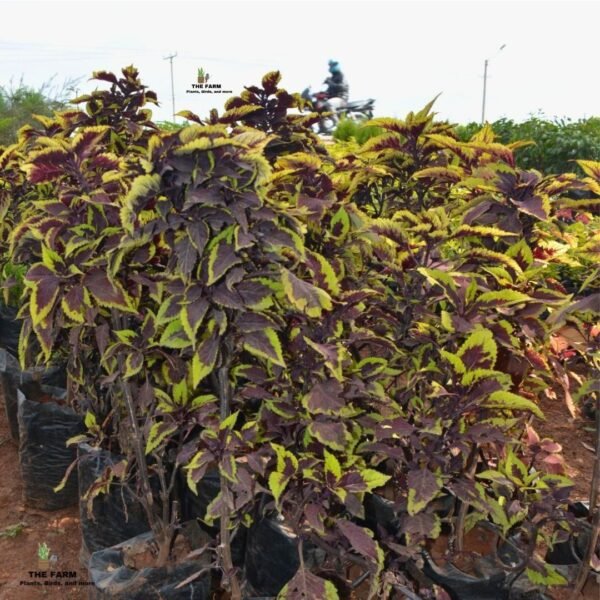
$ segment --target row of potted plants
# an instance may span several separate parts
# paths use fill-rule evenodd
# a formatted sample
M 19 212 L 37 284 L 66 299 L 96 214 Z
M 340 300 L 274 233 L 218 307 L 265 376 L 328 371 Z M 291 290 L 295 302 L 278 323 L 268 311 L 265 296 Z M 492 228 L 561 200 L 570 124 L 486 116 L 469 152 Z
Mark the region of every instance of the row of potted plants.
M 89 543 L 89 569 L 99 591 L 110 598 L 206 597 L 220 589 L 232 597 L 343 598 L 359 592 L 369 598 L 434 595 L 435 569 L 424 579 L 430 544 L 442 534 L 449 535 L 449 550 L 463 551 L 464 533 L 484 521 L 519 549 L 519 559 L 495 592 L 508 598 L 517 576 L 525 573 L 536 586 L 567 582 L 539 550 L 565 538 L 573 518 L 566 507 L 571 483 L 562 472 L 558 447 L 536 435 L 532 418 L 543 418 L 537 399 L 554 385 L 556 358 L 551 333 L 567 323 L 581 335 L 582 382 L 589 387 L 599 339 L 593 328 L 594 296 L 572 297 L 551 274 L 554 263 L 588 266 L 579 242 L 566 237 L 557 210 L 588 216 L 597 204 L 598 164 L 582 162 L 588 181 L 569 175 L 549 177 L 515 168 L 513 146 L 497 144 L 489 127 L 464 144 L 450 125 L 436 121 L 430 105 L 404 119 L 374 119 L 381 132 L 361 147 L 325 147 L 310 127 L 320 119 L 300 97 L 279 88 L 280 74 L 274 71 L 204 119 L 184 111 L 188 124 L 179 131 L 160 132 L 145 106 L 157 97 L 141 84 L 137 70 L 128 66 L 120 76 L 100 71 L 93 76 L 109 87 L 73 100 L 76 107 L 21 130 L 18 142 L 0 155 L 0 209 L 10 227 L 2 229 L 2 258 L 12 271 L 24 273 L 19 315 L 22 322 L 18 352 L 21 366 L 67 362 L 67 403 L 83 420 L 86 429 L 66 442 L 79 450 L 82 520 Z M 109 521 L 124 537 L 107 539 L 97 532 Z M 60 492 L 77 471 L 73 466 L 55 487 Z M 568 199 L 571 190 L 584 190 L 589 197 Z M 4 284 L 13 291 L 19 280 L 11 275 Z M 550 247 L 554 253 L 542 260 L 538 251 Z M 380 503 L 395 525 L 381 518 Z M 81 475 L 86 461 L 95 476 Z

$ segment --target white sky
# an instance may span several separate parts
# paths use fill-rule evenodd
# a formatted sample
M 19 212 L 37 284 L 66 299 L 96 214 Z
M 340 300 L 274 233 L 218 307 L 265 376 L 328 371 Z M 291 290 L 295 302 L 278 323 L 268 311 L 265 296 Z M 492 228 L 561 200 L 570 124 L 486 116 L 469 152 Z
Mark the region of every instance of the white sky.
M 308 85 L 318 90 L 327 74 L 327 60 L 338 59 L 349 82 L 351 99 L 376 98 L 376 115 L 402 117 L 409 111 L 419 109 L 441 91 L 436 107 L 439 117 L 456 122 L 478 121 L 481 117 L 484 59 L 489 59 L 486 117 L 491 121 L 503 116 L 521 120 L 541 110 L 548 118 L 559 117 L 581 118 L 600 114 L 600 76 L 597 68 L 600 49 L 600 1 L 524 2 L 480 0 L 476 2 L 438 1 L 340 2 L 336 1 L 218 2 L 98 2 L 81 0 L 77 2 L 52 2 L 0 1 L 0 86 L 23 78 L 25 83 L 36 87 L 56 74 L 56 81 L 81 76 L 80 93 L 91 89 L 88 78 L 93 70 L 116 70 L 131 62 L 140 69 L 143 82 L 158 93 L 161 106 L 155 113 L 156 120 L 171 119 L 171 93 L 168 54 L 178 52 L 174 62 L 176 110 L 189 109 L 204 117 L 213 105 L 221 110 L 225 97 L 186 94 L 200 66 L 210 73 L 212 80 L 237 93 L 243 86 L 259 82 L 266 70 L 281 69 L 287 91 L 300 91 Z

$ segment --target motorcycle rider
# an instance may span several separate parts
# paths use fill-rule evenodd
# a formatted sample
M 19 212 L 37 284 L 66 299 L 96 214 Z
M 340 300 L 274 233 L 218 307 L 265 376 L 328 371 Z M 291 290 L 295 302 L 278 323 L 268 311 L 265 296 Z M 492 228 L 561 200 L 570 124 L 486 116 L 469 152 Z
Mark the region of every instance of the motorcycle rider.
M 349 87 L 338 62 L 331 59 L 328 64 L 330 76 L 323 82 L 327 85 L 327 93 L 328 97 L 327 102 L 327 109 L 334 112 L 347 104 L 349 97 Z

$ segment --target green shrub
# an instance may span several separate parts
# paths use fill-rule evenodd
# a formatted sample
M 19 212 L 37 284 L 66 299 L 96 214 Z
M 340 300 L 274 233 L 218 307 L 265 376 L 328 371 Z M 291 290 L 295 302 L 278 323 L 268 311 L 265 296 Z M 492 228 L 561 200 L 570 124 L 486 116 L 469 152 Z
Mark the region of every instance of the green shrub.
M 507 119 L 501 119 L 491 124 L 493 130 L 501 143 L 506 144 L 522 140 L 531 141 L 535 144 L 521 148 L 516 154 L 517 162 L 523 169 L 536 169 L 547 174 L 557 174 L 575 171 L 581 176 L 582 172 L 577 165 L 576 159 L 600 161 L 600 118 L 596 117 L 575 121 L 561 119 L 551 121 L 541 117 L 534 116 L 520 123 Z M 475 123 L 456 127 L 457 134 L 462 141 L 468 141 L 474 133 L 480 130 L 481 126 Z

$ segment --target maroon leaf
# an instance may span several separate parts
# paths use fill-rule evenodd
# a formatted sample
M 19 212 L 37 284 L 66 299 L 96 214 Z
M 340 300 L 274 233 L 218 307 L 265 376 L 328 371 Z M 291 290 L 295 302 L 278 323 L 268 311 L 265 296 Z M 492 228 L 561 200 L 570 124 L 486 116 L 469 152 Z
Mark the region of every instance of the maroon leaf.
M 77 136 L 76 140 L 73 146 L 73 150 L 80 160 L 87 158 L 102 139 L 107 134 L 107 130 L 100 131 L 90 130 L 86 130 Z M 118 165 L 118 161 L 113 160 L 111 162 Z
M 101 71 L 96 71 L 92 73 L 92 78 L 97 80 L 106 81 L 110 83 L 117 84 L 118 81 L 116 76 L 111 72 L 100 70 Z
M 247 280 L 238 284 L 236 288 L 242 297 L 246 306 L 250 307 L 259 304 L 272 295 L 271 289 L 257 280 Z
M 278 71 L 271 71 L 265 75 L 262 79 L 262 85 L 265 92 L 269 95 L 273 94 L 277 91 L 277 87 L 281 79 L 281 73 Z
M 177 259 L 177 269 L 187 282 L 196 263 L 198 253 L 196 249 L 188 236 L 186 236 L 175 243 L 174 253 L 175 252 Z
M 48 182 L 65 174 L 66 168 L 66 164 L 71 156 L 67 151 L 60 149 L 53 149 L 44 152 L 44 153 L 34 158 L 29 167 L 28 173 L 30 183 L 37 183 Z
M 292 578 L 281 591 L 278 597 L 282 600 L 314 600 L 319 599 L 338 598 L 337 594 L 333 597 L 335 587 L 332 583 L 313 574 L 310 571 L 300 568 Z
M 220 339 L 217 331 L 216 330 L 199 344 L 197 351 L 198 357 L 202 365 L 214 365 L 218 352 Z
M 432 538 L 437 537 L 436 533 L 439 533 L 439 523 L 434 514 L 428 513 L 421 513 L 411 516 L 405 516 L 401 522 L 401 532 L 410 536 L 410 543 L 412 544 L 416 543 L 425 538 Z
M 440 484 L 432 472 L 425 468 L 421 469 L 414 469 L 409 472 L 407 476 L 407 482 L 409 490 L 408 501 L 408 506 L 409 514 L 413 515 L 421 511 L 437 494 L 440 488 Z
M 331 379 L 324 382 L 317 383 L 304 398 L 303 402 L 308 411 L 314 414 L 338 414 L 345 405 L 345 401 L 341 396 L 343 389 L 339 381 Z
M 378 563 L 377 546 L 373 538 L 369 536 L 365 529 L 349 521 L 344 520 L 340 520 L 337 525 L 341 532 L 348 541 L 354 550 L 360 555 L 377 564 Z
M 343 423 L 330 421 L 313 421 L 308 428 L 309 433 L 318 439 L 321 443 L 334 449 L 341 450 L 344 448 L 346 441 L 346 429 Z
M 271 328 L 276 330 L 280 329 L 279 325 L 273 320 L 265 315 L 249 312 L 242 312 L 236 320 L 236 324 L 241 332 L 248 333 L 262 330 L 266 328 Z
M 398 416 L 397 418 L 386 420 L 379 423 L 375 428 L 375 439 L 379 441 L 392 438 L 397 436 L 404 437 L 411 435 L 414 430 L 414 426 L 409 423 L 404 419 Z
M 110 280 L 107 273 L 101 269 L 95 268 L 84 275 L 82 279 L 82 283 L 94 297 L 101 306 L 111 306 L 123 308 L 129 308 L 129 303 L 123 289 L 114 282 Z

